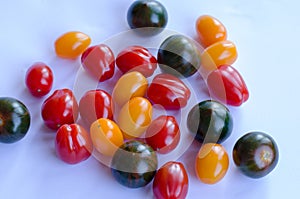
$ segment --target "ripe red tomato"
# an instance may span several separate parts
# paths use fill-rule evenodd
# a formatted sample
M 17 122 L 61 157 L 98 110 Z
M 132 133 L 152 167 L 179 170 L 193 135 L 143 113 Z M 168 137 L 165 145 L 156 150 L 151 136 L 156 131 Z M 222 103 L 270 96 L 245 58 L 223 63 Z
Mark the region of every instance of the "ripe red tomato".
M 113 104 L 112 97 L 107 92 L 103 90 L 97 89 L 98 90 L 93 90 L 87 91 L 81 99 L 79 103 L 79 110 L 81 117 L 85 123 L 89 126 L 95 121 L 100 118 L 106 118 L 112 120 L 113 118 Z
M 125 49 L 119 53 L 116 59 L 116 64 L 119 69 L 124 73 L 128 72 L 129 71 L 136 71 L 141 73 L 146 77 L 150 77 L 154 72 L 157 67 L 157 61 L 155 57 L 145 48 L 141 46 L 130 46 Z
M 99 44 L 101 45 L 92 46 L 85 50 L 82 55 L 81 57 L 81 61 L 83 68 L 100 82 L 102 82 L 109 79 L 114 75 L 115 67 L 115 59 L 114 55 L 112 51 L 108 46 L 104 44 Z
M 92 143 L 88 134 L 86 130 L 81 126 L 77 124 L 65 124 L 59 128 L 56 135 L 55 144 L 56 153 L 59 158 L 65 162 L 71 164 L 75 164 L 83 161 L 90 157 L 93 148 Z
M 189 182 L 187 173 L 183 164 L 179 162 L 169 162 L 165 164 L 157 171 L 157 172 L 154 179 L 153 186 L 153 191 L 155 198 L 160 199 L 185 199 L 187 195 L 188 191 L 188 186 Z
M 33 96 L 40 97 L 45 95 L 49 93 L 52 87 L 53 83 L 53 74 L 51 69 L 44 63 L 40 62 L 36 62 L 27 70 L 25 80 L 26 85 L 30 92 Z
M 145 138 L 146 143 L 159 153 L 164 154 L 168 153 L 174 149 L 178 145 L 180 138 L 180 132 L 178 124 L 174 116 L 170 116 L 162 115 L 157 118 L 151 122 L 150 126 L 148 127 L 146 131 Z
M 61 126 L 64 124 L 71 124 L 75 122 L 77 120 L 78 116 L 78 104 L 72 91 L 68 89 L 62 89 L 58 90 L 55 90 L 52 95 L 47 98 L 43 103 L 41 109 L 41 114 L 44 121 L 45 125 L 52 129 L 56 130 Z

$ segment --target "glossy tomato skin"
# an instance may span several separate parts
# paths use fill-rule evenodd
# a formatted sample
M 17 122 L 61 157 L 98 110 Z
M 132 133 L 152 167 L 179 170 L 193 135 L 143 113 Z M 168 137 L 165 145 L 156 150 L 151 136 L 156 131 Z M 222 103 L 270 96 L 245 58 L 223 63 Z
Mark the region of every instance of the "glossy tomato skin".
M 83 67 L 89 74 L 95 78 L 100 82 L 102 82 L 109 79 L 114 75 L 115 67 L 115 59 L 114 54 L 110 47 L 104 44 L 99 44 L 101 45 L 92 46 L 85 50 L 82 55 L 81 58 L 81 62 Z
M 233 159 L 235 164 L 240 171 L 245 175 L 252 178 L 261 178 L 267 175 L 274 170 L 279 160 L 279 152 L 278 147 L 274 139 L 268 134 L 263 132 L 258 131 L 254 131 L 248 133 L 244 135 L 238 140 L 234 146 L 233 151 Z
M 146 77 L 150 77 L 154 72 L 157 67 L 157 61 L 155 57 L 145 48 L 141 46 L 130 46 L 125 49 L 119 53 L 116 59 L 116 64 L 119 69 L 124 73 L 128 72 L 129 71 L 137 71 L 141 73 Z
M 41 97 L 49 93 L 51 90 L 53 83 L 53 73 L 50 67 L 45 64 L 45 63 L 40 62 L 36 62 L 27 70 L 25 78 L 25 83 L 28 89 L 32 95 L 37 97 Z
M 170 74 L 157 74 L 159 75 L 155 76 L 147 91 L 147 96 L 152 103 L 154 104 L 158 104 L 162 105 L 165 109 L 172 110 L 177 110 L 181 108 L 186 106 L 190 97 L 191 93 L 188 87 L 177 77 Z
M 90 90 L 85 93 L 80 100 L 79 105 L 79 109 L 80 115 L 84 122 L 89 126 L 95 121 L 98 119 L 102 118 L 106 118 L 112 120 L 113 118 L 114 105 L 113 104 L 112 98 L 109 93 L 105 91 L 100 89 L 95 89 L 97 90 Z
M 55 142 L 55 147 L 57 156 L 62 160 L 67 163 L 70 164 L 76 164 L 85 160 L 89 158 L 91 154 L 93 148 L 92 147 L 92 143 L 89 136 L 87 131 L 81 126 L 77 124 L 63 124 L 57 131 Z
M 222 65 L 217 69 L 210 73 L 207 79 L 207 84 L 209 91 L 211 95 L 216 97 L 219 100 L 229 105 L 235 106 L 239 106 L 241 105 L 248 100 L 249 96 L 249 92 L 246 84 L 243 78 L 240 74 L 236 69 L 229 65 Z
M 180 138 L 180 131 L 179 126 L 174 116 L 164 115 L 162 115 L 157 118 L 153 120 L 148 128 L 147 128 L 145 136 L 145 142 L 149 145 L 156 151 L 159 153 L 164 154 L 168 153 L 174 149 L 175 149 L 179 142 Z
M 59 127 L 65 124 L 71 124 L 75 122 L 77 120 L 78 116 L 78 104 L 76 99 L 71 90 L 67 89 L 59 89 L 54 91 L 52 95 L 47 98 L 43 103 L 41 108 L 41 112 L 42 118 L 46 126 L 50 128 L 51 129 L 55 130 L 59 129 Z
M 170 161 L 172 162 L 168 162 L 161 167 L 157 172 L 154 179 L 153 184 L 153 192 L 156 199 L 185 199 L 187 195 L 188 191 L 189 182 L 188 175 L 184 166 L 182 163 L 178 162 Z

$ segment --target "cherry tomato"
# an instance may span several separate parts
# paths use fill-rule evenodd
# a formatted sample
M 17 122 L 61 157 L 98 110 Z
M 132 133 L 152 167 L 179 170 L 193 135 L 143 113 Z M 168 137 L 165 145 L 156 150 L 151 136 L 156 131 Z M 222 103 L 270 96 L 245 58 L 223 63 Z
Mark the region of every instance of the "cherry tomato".
M 65 58 L 74 59 L 81 55 L 84 51 L 90 44 L 91 42 L 91 38 L 87 35 L 84 33 L 77 31 L 71 31 L 65 33 L 55 40 L 55 51 L 58 57 Z
M 58 130 L 56 135 L 55 144 L 56 153 L 59 158 L 65 162 L 71 164 L 76 164 L 85 160 L 89 158 L 91 154 L 92 150 L 92 143 L 86 130 L 81 126 L 77 124 L 63 124 Z
M 204 48 L 205 48 L 219 41 L 222 41 L 227 39 L 227 32 L 225 26 L 217 19 L 211 16 L 207 15 L 203 15 L 198 18 L 196 22 L 196 29 L 200 42 Z
M 173 162 L 168 162 L 161 167 L 157 172 L 154 179 L 153 184 L 153 192 L 156 199 L 185 199 L 187 195 L 188 191 L 188 186 L 189 182 L 188 175 L 185 168 L 183 164 L 179 162 L 175 162 L 171 161 Z
M 203 183 L 208 184 L 214 184 L 218 182 L 224 177 L 227 172 L 229 163 L 229 158 L 227 153 L 224 147 L 219 144 L 212 143 L 203 144 L 196 158 L 195 167 L 196 172 L 197 176 Z
M 71 124 L 75 122 L 77 120 L 78 116 L 78 104 L 74 96 L 72 91 L 68 89 L 58 89 L 60 90 L 55 90 L 52 95 L 47 98 L 43 103 L 41 109 L 41 114 L 45 125 L 52 129 L 56 130 L 61 126 L 64 124 Z
M 141 97 L 136 97 L 134 98 L 133 98 L 122 107 L 119 113 L 118 120 L 117 120 L 120 128 L 124 134 L 124 137 L 128 139 L 129 138 L 133 138 L 140 137 L 141 135 L 147 128 L 150 124 L 152 119 L 152 106 L 150 102 L 145 98 Z
M 102 82 L 109 79 L 114 75 L 115 67 L 115 58 L 113 52 L 110 48 L 110 47 L 104 44 L 99 44 L 101 45 L 92 46 L 85 50 L 82 55 L 81 60 L 82 65 L 85 70 L 100 82 Z
M 115 103 L 120 106 L 124 105 L 127 102 L 132 98 L 135 97 L 141 97 L 145 95 L 148 86 L 148 82 L 146 78 L 140 73 L 135 71 L 131 72 L 129 72 L 123 75 L 117 82 L 113 90 L 112 97 Z
M 157 67 L 157 61 L 155 57 L 145 48 L 141 46 L 129 46 L 129 47 L 119 53 L 116 59 L 116 64 L 119 69 L 124 73 L 128 72 L 129 71 L 137 71 L 141 73 L 146 77 L 150 77 L 154 72 Z
M 170 74 L 157 74 L 159 75 L 155 76 L 147 91 L 147 96 L 150 100 L 152 103 L 161 105 L 166 109 L 179 109 L 186 106 L 191 94 L 189 88 L 178 78 Z
M 210 94 L 220 100 L 228 104 L 229 105 L 235 106 L 239 106 L 243 103 L 247 101 L 249 97 L 249 93 L 245 82 L 240 74 L 236 69 L 229 65 L 223 65 L 209 74 L 207 80 L 207 84 Z
M 103 90 L 98 89 L 96 90 L 91 90 L 86 92 L 80 100 L 79 105 L 79 109 L 80 115 L 84 122 L 89 126 L 95 121 L 100 118 L 107 118 L 112 120 L 113 118 L 113 102 L 111 96 L 107 92 Z
M 162 115 L 157 118 L 151 122 L 150 126 L 147 128 L 145 138 L 146 143 L 159 153 L 164 154 L 168 153 L 174 149 L 178 145 L 180 138 L 180 132 L 178 124 L 174 116 L 170 116 Z
M 45 95 L 49 93 L 52 87 L 53 83 L 53 74 L 51 69 L 45 64 L 41 62 L 36 62 L 38 63 L 35 63 L 27 70 L 25 80 L 26 85 L 30 92 L 33 96 L 40 97 Z
M 90 129 L 90 133 L 93 144 L 97 151 L 102 154 L 109 156 L 113 156 L 113 155 L 120 145 L 122 145 L 124 141 L 122 132 L 121 131 L 115 122 L 105 118 L 102 118 L 97 120 L 91 125 Z

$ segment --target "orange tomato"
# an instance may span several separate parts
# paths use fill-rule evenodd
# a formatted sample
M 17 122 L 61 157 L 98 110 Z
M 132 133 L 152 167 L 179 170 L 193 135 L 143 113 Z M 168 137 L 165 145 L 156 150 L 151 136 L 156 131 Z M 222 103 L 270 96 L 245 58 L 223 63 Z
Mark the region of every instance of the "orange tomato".
M 91 38 L 87 35 L 81 32 L 76 31 L 72 31 L 64 34 L 59 37 L 55 42 L 55 51 L 57 55 L 58 56 L 64 58 L 74 59 L 81 55 L 91 43 Z
M 196 173 L 199 180 L 206 184 L 214 184 L 220 181 L 225 175 L 228 169 L 229 164 L 229 160 L 228 155 L 224 147 L 219 144 L 212 143 L 208 143 L 203 145 L 198 153 L 197 158 L 196 156 L 195 169 Z
M 227 31 L 224 25 L 217 19 L 211 16 L 207 15 L 203 15 L 198 18 L 196 22 L 196 28 L 197 34 L 201 44 L 205 48 L 219 41 L 222 41 L 227 39 Z
M 92 123 L 91 127 L 90 128 L 90 134 L 92 142 L 96 150 L 100 153 L 108 156 L 112 156 L 119 147 L 119 146 L 123 144 L 124 141 L 122 132 L 121 131 L 115 122 L 105 118 L 101 118 Z

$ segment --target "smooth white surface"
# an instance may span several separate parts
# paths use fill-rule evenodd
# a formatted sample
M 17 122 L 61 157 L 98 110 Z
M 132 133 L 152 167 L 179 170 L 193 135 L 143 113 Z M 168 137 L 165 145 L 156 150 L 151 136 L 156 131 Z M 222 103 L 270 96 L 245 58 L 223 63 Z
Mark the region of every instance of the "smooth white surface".
M 238 47 L 239 57 L 234 65 L 240 72 L 247 83 L 250 93 L 250 100 L 240 108 L 230 107 L 234 118 L 234 130 L 231 136 L 224 144 L 231 158 L 229 171 L 221 182 L 212 186 L 203 184 L 196 179 L 194 171 L 194 159 L 197 147 L 197 143 L 178 160 L 186 165 L 190 179 L 188 198 L 223 199 L 241 198 L 245 199 L 262 198 L 268 199 L 297 197 L 300 177 L 299 116 L 299 106 L 300 96 L 298 87 L 300 76 L 299 63 L 298 59 L 299 55 L 300 15 L 298 11 L 300 4 L 297 0 L 286 1 L 258 0 L 249 1 L 231 0 L 227 1 L 215 0 L 206 1 L 202 0 L 185 1 L 173 0 L 162 1 L 169 13 L 168 28 L 195 38 L 194 24 L 198 16 L 208 14 L 214 16 L 224 23 L 228 31 L 229 37 Z M 30 130 L 23 140 L 14 144 L 0 144 L 0 198 L 11 199 L 19 198 L 34 199 L 63 198 L 67 199 L 88 198 L 152 198 L 151 184 L 142 189 L 129 189 L 118 184 L 111 175 L 109 169 L 92 158 L 78 165 L 66 165 L 55 156 L 54 141 L 55 134 L 44 126 L 40 116 L 40 106 L 45 98 L 39 99 L 32 97 L 25 88 L 24 77 L 27 69 L 34 61 L 43 61 L 52 67 L 55 77 L 53 90 L 64 87 L 73 88 L 77 72 L 80 67 L 79 60 L 72 61 L 56 58 L 53 48 L 53 43 L 58 36 L 67 31 L 78 30 L 86 33 L 92 37 L 92 44 L 98 44 L 111 37 L 127 30 L 126 12 L 133 0 L 111 0 L 107 1 L 91 0 L 84 1 L 50 0 L 22 0 L 18 1 L 0 1 L 0 8 L 0 58 L 1 62 L 0 83 L 0 96 L 16 97 L 24 102 L 30 110 L 32 118 Z M 248 179 L 238 172 L 232 161 L 231 151 L 236 140 L 250 130 L 259 130 L 266 131 L 274 137 L 278 144 L 280 152 L 280 160 L 276 169 L 268 176 L 259 180 Z

